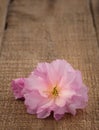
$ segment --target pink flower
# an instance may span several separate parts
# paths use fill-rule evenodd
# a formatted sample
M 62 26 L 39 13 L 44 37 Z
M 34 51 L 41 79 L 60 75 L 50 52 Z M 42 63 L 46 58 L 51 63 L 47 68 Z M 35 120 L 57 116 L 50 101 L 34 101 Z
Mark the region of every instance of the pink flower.
M 29 77 L 24 79 L 23 87 L 20 88 L 22 89 L 18 89 L 20 85 L 18 87 L 16 84 L 12 84 L 13 88 L 18 88 L 12 90 L 18 90 L 16 95 L 16 92 L 14 92 L 16 98 L 24 97 L 25 99 L 25 104 L 27 108 L 27 112 L 31 114 L 37 114 L 37 117 L 40 118 L 44 118 L 48 117 L 53 111 L 54 117 L 57 121 L 58 120 L 66 113 L 70 113 L 74 115 L 76 114 L 76 109 L 80 109 L 85 107 L 88 100 L 87 91 L 87 90 L 86 86 L 82 83 L 82 79 L 80 71 L 76 70 L 73 69 L 71 65 L 64 60 L 56 60 L 50 63 L 42 63 L 38 64 L 37 68 L 33 71 Z M 18 94 L 19 92 L 19 96 Z

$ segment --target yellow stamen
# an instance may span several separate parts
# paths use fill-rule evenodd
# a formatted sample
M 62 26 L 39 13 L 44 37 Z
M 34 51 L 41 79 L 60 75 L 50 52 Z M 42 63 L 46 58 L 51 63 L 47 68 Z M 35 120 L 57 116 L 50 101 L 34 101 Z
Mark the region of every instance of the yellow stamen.
M 59 96 L 60 88 L 57 86 L 50 88 L 46 91 L 43 92 L 47 95 L 49 96 L 47 97 L 53 98 L 57 98 L 55 97 Z
M 54 87 L 52 91 L 52 95 L 56 97 L 56 95 L 57 97 L 59 93 L 58 92 L 57 87 Z

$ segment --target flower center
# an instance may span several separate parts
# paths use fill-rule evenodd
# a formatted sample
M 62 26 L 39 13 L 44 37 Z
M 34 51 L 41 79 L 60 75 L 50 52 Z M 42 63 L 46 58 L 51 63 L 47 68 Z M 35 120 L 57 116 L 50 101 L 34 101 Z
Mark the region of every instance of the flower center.
M 48 90 L 44 91 L 44 92 L 47 96 L 51 98 L 55 98 L 59 96 L 60 88 L 57 86 L 52 87 L 54 88 L 49 88 Z
M 52 93 L 52 95 L 56 97 L 57 95 L 58 97 L 59 91 L 58 93 L 57 87 L 54 87 L 51 93 Z

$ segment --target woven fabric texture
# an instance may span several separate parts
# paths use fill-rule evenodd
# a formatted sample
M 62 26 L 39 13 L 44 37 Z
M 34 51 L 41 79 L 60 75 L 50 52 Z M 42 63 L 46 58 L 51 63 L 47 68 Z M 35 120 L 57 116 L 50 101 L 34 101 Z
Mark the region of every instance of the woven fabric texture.
M 3 36 L 2 45 L 0 48 L 1 52 L 0 53 L 0 130 L 98 130 L 99 124 L 99 48 L 98 44 L 99 42 L 97 37 L 90 5 L 87 0 L 25 0 L 12 0 L 9 4 L 7 15 L 7 26 Z M 88 104 L 86 108 L 82 110 L 78 110 L 76 117 L 69 114 L 65 114 L 64 118 L 59 121 L 55 121 L 52 116 L 42 120 L 36 118 L 36 115 L 29 115 L 26 111 L 23 101 L 15 100 L 13 94 L 11 90 L 11 80 L 16 78 L 23 77 L 27 77 L 30 73 L 36 66 L 38 62 L 48 61 L 49 62 L 55 59 L 64 59 L 68 61 L 75 69 L 79 69 L 82 73 L 84 83 L 88 86 L 89 92 L 89 100 Z M 99 16 L 97 19 L 99 20 Z

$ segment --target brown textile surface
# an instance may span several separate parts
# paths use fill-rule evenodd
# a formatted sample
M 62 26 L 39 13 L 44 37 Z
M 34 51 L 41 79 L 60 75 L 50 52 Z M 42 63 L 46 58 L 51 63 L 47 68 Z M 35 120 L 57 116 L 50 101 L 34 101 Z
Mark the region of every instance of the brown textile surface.
M 0 0 L 0 49 L 1 49 L 2 40 L 4 29 L 5 28 L 7 28 L 4 26 L 8 24 L 5 24 L 6 16 L 7 12 L 7 8 L 9 1 L 10 0 Z M 0 51 L 1 51 L 2 50 L 0 50 Z
M 85 0 L 12 0 L 9 5 L 9 9 L 7 19 L 8 25 L 4 33 L 4 37 L 2 43 L 0 55 L 0 130 L 98 130 L 99 124 L 99 62 L 99 51 L 97 35 L 94 27 L 92 10 L 91 9 L 89 1 Z M 78 110 L 76 116 L 74 116 L 67 114 L 59 121 L 55 121 L 51 116 L 46 119 L 41 120 L 36 118 L 36 115 L 31 115 L 27 114 L 23 101 L 15 100 L 11 90 L 10 84 L 12 79 L 20 77 L 27 77 L 31 71 L 35 68 L 38 62 L 47 61 L 49 62 L 53 60 L 58 58 L 67 60 L 74 68 L 79 69 L 82 73 L 84 83 L 88 86 L 89 90 L 89 100 L 88 104 L 86 108 L 82 110 Z M 99 16 L 98 18 L 94 20 L 99 20 Z
M 98 46 L 99 44 L 99 0 L 92 0 L 92 4 L 91 2 L 92 6 L 93 18 L 94 27 L 96 32 L 96 34 L 98 41 Z

